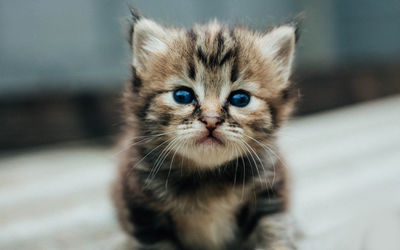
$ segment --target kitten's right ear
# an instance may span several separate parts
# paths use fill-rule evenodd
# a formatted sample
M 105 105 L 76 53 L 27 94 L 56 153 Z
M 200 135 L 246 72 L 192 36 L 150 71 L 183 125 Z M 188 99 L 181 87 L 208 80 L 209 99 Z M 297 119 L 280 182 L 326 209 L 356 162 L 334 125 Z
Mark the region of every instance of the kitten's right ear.
M 159 25 L 155 22 L 142 16 L 136 9 L 131 7 L 131 11 L 132 19 L 130 41 L 131 47 L 133 51 L 133 56 L 132 65 L 139 71 L 145 68 L 146 62 L 150 59 L 152 55 L 164 52 L 167 48 L 166 37 L 166 33 L 163 27 Z
M 289 21 L 288 24 L 295 28 L 295 43 L 297 43 L 300 37 L 302 29 L 303 22 L 304 22 L 306 17 L 305 12 L 301 12 L 298 14 Z
M 261 42 L 261 46 L 262 54 L 267 58 L 273 61 L 279 74 L 282 76 L 285 86 L 290 75 L 294 56 L 296 36 L 296 28 L 290 25 L 284 25 L 275 28 L 270 31 L 262 37 Z

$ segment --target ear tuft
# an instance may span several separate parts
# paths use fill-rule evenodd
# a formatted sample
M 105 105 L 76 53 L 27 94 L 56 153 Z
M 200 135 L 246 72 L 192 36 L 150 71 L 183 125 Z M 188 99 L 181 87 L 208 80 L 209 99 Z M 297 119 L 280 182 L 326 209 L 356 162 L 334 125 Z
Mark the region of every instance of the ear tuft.
M 131 15 L 127 20 L 127 40 L 128 42 L 132 47 L 134 28 L 134 26 L 143 16 L 138 9 L 137 9 L 128 3 L 128 5 Z
M 298 14 L 289 21 L 288 24 L 289 25 L 295 28 L 295 42 L 297 43 L 300 37 L 302 30 L 302 26 L 304 21 L 306 17 L 304 12 L 302 12 Z
M 295 44 L 296 37 L 295 39 L 296 28 L 290 25 L 284 25 L 273 29 L 262 37 L 261 42 L 261 49 L 264 56 L 269 59 L 273 61 L 277 69 L 282 76 L 285 82 L 286 83 L 290 75 L 294 56 Z
M 134 24 L 143 16 L 140 11 L 136 8 L 129 4 L 129 6 L 128 4 L 130 10 L 131 16 L 131 20 L 132 24 Z

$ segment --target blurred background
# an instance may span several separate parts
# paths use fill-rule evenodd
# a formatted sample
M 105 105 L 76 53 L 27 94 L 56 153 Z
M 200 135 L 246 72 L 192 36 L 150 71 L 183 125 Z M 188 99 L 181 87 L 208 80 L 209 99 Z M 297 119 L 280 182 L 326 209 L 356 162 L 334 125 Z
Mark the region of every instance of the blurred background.
M 300 250 L 398 250 L 400 245 L 400 94 L 400 0 L 217 0 L 142 0 L 0 0 L 0 249 L 14 250 L 73 249 L 117 249 L 124 236 L 118 227 L 110 200 L 110 183 L 114 178 L 120 151 L 112 150 L 121 125 L 121 107 L 119 100 L 124 82 L 129 76 L 130 52 L 125 37 L 125 22 L 129 14 L 128 1 L 149 17 L 161 23 L 190 27 L 194 22 L 205 22 L 214 17 L 230 24 L 244 24 L 260 29 L 285 22 L 301 12 L 305 12 L 306 18 L 298 45 L 295 72 L 292 79 L 301 89 L 301 98 L 295 118 L 279 132 L 280 144 L 292 176 L 292 212 L 301 232 Z
M 41 0 L 31 1 L 0 0 L 0 150 L 10 150 L 54 143 L 92 138 L 108 138 L 118 132 L 120 123 L 120 107 L 118 100 L 124 81 L 129 75 L 129 64 L 130 52 L 124 36 L 124 19 L 130 15 L 125 0 Z M 390 95 L 400 92 L 400 2 L 396 0 L 377 1 L 373 0 L 285 0 L 258 0 L 244 1 L 234 0 L 205 1 L 171 0 L 167 1 L 129 1 L 148 16 L 162 23 L 189 26 L 195 22 L 203 22 L 215 17 L 231 24 L 243 23 L 262 30 L 272 24 L 283 23 L 303 10 L 307 16 L 297 51 L 296 71 L 292 79 L 301 87 L 302 97 L 297 115 L 303 115 Z

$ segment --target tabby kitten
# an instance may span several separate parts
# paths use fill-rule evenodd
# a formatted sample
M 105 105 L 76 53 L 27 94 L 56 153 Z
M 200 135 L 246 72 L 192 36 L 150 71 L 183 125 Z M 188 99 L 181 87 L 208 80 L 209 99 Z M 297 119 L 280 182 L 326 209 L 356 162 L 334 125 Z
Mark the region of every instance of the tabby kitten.
M 264 32 L 258 32 L 241 27 L 229 28 L 214 21 L 204 25 L 196 25 L 191 29 L 164 27 L 132 11 L 132 23 L 130 41 L 133 52 L 132 70 L 133 77 L 124 94 L 126 126 L 119 175 L 114 187 L 114 199 L 120 223 L 132 240 L 131 249 L 185 249 L 190 250 L 231 249 L 295 249 L 288 231 L 290 227 L 285 221 L 288 194 L 285 168 L 277 151 L 275 133 L 292 111 L 295 99 L 289 79 L 297 35 L 297 27 L 293 22 Z

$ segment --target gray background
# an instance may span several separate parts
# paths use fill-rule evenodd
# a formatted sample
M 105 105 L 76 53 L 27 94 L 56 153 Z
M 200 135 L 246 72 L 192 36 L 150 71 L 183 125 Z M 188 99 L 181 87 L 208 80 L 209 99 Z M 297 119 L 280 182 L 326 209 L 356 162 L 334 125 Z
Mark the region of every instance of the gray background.
M 31 96 L 49 93 L 101 92 L 116 91 L 120 89 L 123 79 L 128 76 L 129 51 L 123 35 L 124 17 L 129 16 L 125 0 L 70 0 L 66 1 L 54 0 L 1 0 L 0 5 L 0 99 Z M 313 0 L 272 0 L 268 1 L 258 0 L 245 1 L 233 0 L 206 1 L 184 0 L 154 1 L 129 1 L 148 16 L 162 23 L 189 26 L 194 22 L 203 22 L 215 17 L 232 24 L 243 23 L 261 29 L 272 24 L 284 22 L 301 11 L 305 11 L 307 17 L 304 27 L 303 35 L 298 46 L 298 68 L 309 71 L 323 71 L 334 67 L 358 64 L 377 64 L 398 61 L 400 57 L 400 1 L 394 0 L 377 1 L 373 0 L 329 0 L 325 1 Z

